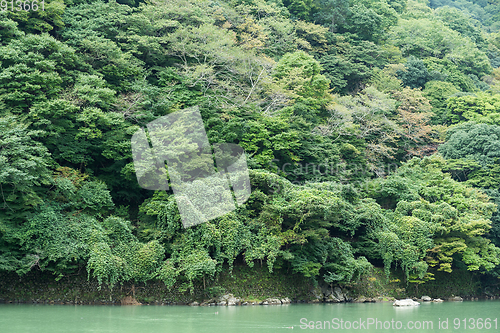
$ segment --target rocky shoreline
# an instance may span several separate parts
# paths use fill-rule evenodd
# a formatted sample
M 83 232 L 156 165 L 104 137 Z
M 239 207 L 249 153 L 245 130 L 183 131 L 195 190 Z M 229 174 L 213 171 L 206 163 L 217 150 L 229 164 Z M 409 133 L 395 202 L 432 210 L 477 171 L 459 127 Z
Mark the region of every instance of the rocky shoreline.
M 106 285 L 100 286 L 95 279 L 89 279 L 87 273 L 66 277 L 57 281 L 49 274 L 34 272 L 22 278 L 14 274 L 0 274 L 0 303 L 33 304 L 100 305 L 176 305 L 209 306 L 283 305 L 294 303 L 366 303 L 393 302 L 404 299 L 411 299 L 418 302 L 461 301 L 492 300 L 500 298 L 500 289 L 489 287 L 475 289 L 469 288 L 460 288 L 450 289 L 448 283 L 446 288 L 424 290 L 419 293 L 406 289 L 406 286 L 392 278 L 386 278 L 382 270 L 373 272 L 373 274 L 362 281 L 345 286 L 321 284 L 312 285 L 311 281 L 298 276 L 279 271 L 271 273 L 266 268 L 238 266 L 233 269 L 233 274 L 222 274 L 205 286 L 203 283 L 196 284 L 193 292 L 182 290 L 179 285 L 169 290 L 162 282 L 156 281 L 134 285 L 127 283 L 110 288 Z M 412 298 L 416 293 L 420 298 Z
M 407 306 L 420 305 L 420 303 L 426 302 L 441 303 L 445 301 L 454 302 L 461 302 L 465 300 L 472 301 L 479 301 L 478 297 L 463 298 L 459 296 L 456 296 L 443 299 L 439 298 L 432 298 L 428 296 L 423 296 L 420 298 L 416 298 L 396 300 L 392 297 L 387 298 L 383 297 L 370 298 L 360 297 L 354 299 L 344 296 L 341 289 L 337 287 L 334 291 L 334 293 L 328 295 L 327 299 L 322 302 L 318 300 L 313 300 L 308 302 L 300 301 L 292 301 L 290 298 L 286 297 L 282 299 L 276 298 L 269 298 L 263 301 L 259 302 L 246 301 L 234 296 L 233 294 L 229 294 L 216 298 L 206 300 L 200 303 L 195 301 L 188 304 L 190 306 L 229 306 L 264 305 L 285 305 L 293 303 L 365 303 L 388 302 L 394 301 L 393 306 Z M 489 297 L 485 295 L 484 299 L 489 299 L 494 300 L 499 298 L 495 296 Z
M 366 297 L 360 296 L 352 298 L 348 296 L 348 291 L 343 291 L 340 287 L 336 287 L 321 300 L 316 290 L 312 290 L 313 299 L 308 300 L 300 299 L 292 299 L 288 297 L 270 297 L 260 301 L 251 300 L 236 296 L 230 293 L 217 297 L 209 298 L 202 301 L 180 302 L 162 302 L 157 300 L 152 302 L 140 302 L 135 298 L 131 296 L 126 296 L 119 300 L 72 301 L 57 299 L 46 300 L 36 299 L 27 300 L 23 299 L 19 299 L 9 300 L 0 298 L 0 304 L 38 304 L 61 305 L 160 305 L 205 306 L 241 306 L 264 305 L 284 305 L 302 303 L 312 304 L 327 303 L 369 303 L 392 302 L 394 306 L 416 306 L 426 302 L 439 303 L 446 302 L 478 301 L 479 299 L 490 300 L 495 300 L 500 299 L 498 296 L 468 297 L 452 296 L 454 297 L 433 298 L 426 296 L 401 299 L 396 299 L 393 297 L 380 296 L 376 297 Z
M 396 306 L 409 306 L 418 304 L 406 304 L 402 301 L 411 301 L 417 303 L 429 302 L 433 303 L 471 301 L 488 300 L 499 300 L 500 297 L 494 296 L 490 297 L 486 296 L 482 297 L 469 297 L 463 298 L 458 296 L 450 298 L 437 298 L 433 299 L 429 297 L 430 300 L 422 299 L 429 296 L 424 296 L 421 298 L 414 298 L 397 300 L 393 297 L 381 297 L 369 298 L 361 297 L 340 301 L 333 301 L 330 299 L 324 301 L 314 300 L 307 301 L 303 300 L 293 300 L 287 297 L 283 298 L 275 298 L 271 297 L 261 301 L 246 300 L 230 294 L 215 298 L 207 299 L 201 302 L 196 301 L 188 302 L 165 302 L 157 301 L 141 303 L 131 296 L 127 296 L 120 300 L 114 300 L 108 301 L 104 300 L 82 301 L 72 301 L 57 299 L 53 300 L 31 299 L 32 300 L 18 299 L 0 299 L 0 304 L 35 304 L 58 305 L 154 305 L 211 306 L 242 306 L 265 305 L 311 304 L 332 303 L 369 303 L 392 302 Z

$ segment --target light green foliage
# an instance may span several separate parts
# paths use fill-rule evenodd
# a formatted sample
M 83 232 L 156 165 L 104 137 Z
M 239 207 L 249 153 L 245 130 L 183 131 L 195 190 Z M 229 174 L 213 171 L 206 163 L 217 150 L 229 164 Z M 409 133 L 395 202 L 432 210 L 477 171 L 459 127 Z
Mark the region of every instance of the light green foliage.
M 483 48 L 486 41 L 485 38 L 485 34 L 481 31 L 479 22 L 476 21 L 470 17 L 465 13 L 456 8 L 446 6 L 438 8 L 435 13 L 444 24 L 450 28 L 460 33 L 464 36 L 468 37 L 481 48 Z
M 349 10 L 347 21 L 343 28 L 348 31 L 353 33 L 365 40 L 376 41 L 383 37 L 389 28 L 397 24 L 397 12 L 385 2 L 373 1 L 361 1 L 359 2 L 353 3 Z
M 447 6 L 454 7 L 460 10 L 468 16 L 471 16 L 480 21 L 485 29 L 489 31 L 494 31 L 498 30 L 499 26 L 498 21 L 498 3 L 495 1 L 466 1 L 444 0 L 430 0 L 430 5 L 434 8 L 442 6 Z
M 138 282 L 143 282 L 156 278 L 160 271 L 163 262 L 164 254 L 164 248 L 158 241 L 154 240 L 146 243 L 140 242 L 132 235 L 130 223 L 120 218 L 111 216 L 104 220 L 102 224 L 105 230 L 103 235 L 98 239 L 94 238 L 90 250 L 87 271 L 99 280 L 99 284 L 106 283 L 111 289 L 116 283 L 125 281 Z
M 327 94 L 329 86 L 329 81 L 320 72 L 322 69 L 321 65 L 313 57 L 302 51 L 299 51 L 294 53 L 290 53 L 283 56 L 276 66 L 274 75 L 277 80 L 277 84 L 283 88 L 293 99 L 298 97 L 319 99 L 329 98 Z
M 352 247 L 333 235 L 353 235 L 363 222 L 370 221 L 370 217 L 359 214 L 368 202 L 361 202 L 355 206 L 344 199 L 333 184 L 313 184 L 304 188 L 284 182 L 280 184 L 279 192 L 275 195 L 275 199 L 262 209 L 261 218 L 269 224 L 281 225 L 280 236 L 287 249 L 282 255 L 285 260 L 289 260 L 294 271 L 301 273 L 305 276 L 314 278 L 320 275 L 327 277 L 328 282 L 347 283 L 366 272 L 370 265 L 363 256 L 355 260 Z
M 391 158 L 395 151 L 391 145 L 398 130 L 396 124 L 390 119 L 395 110 L 396 101 L 385 94 L 372 87 L 368 87 L 361 93 L 353 97 L 347 96 L 337 98 L 330 111 L 332 116 L 329 120 L 328 126 L 332 132 L 341 135 L 349 136 L 354 135 L 367 141 L 367 149 L 366 156 L 371 163 L 376 163 L 384 158 Z
M 447 27 L 441 22 L 436 20 L 422 19 L 411 19 L 409 20 L 400 20 L 399 25 L 391 29 L 392 39 L 396 46 L 400 47 L 404 55 L 408 56 L 412 55 L 419 58 L 431 57 L 436 57 L 441 58 L 464 42 L 464 38 L 460 37 L 459 33 L 452 30 Z
M 105 87 L 105 81 L 101 78 L 95 75 L 80 75 L 76 80 L 73 90 L 73 93 L 76 99 L 78 104 L 82 107 L 100 107 L 106 109 L 114 102 L 114 98 L 115 92 L 110 89 Z
M 462 36 L 457 32 L 447 27 L 441 21 L 425 19 L 412 19 L 410 20 L 400 20 L 400 24 L 391 30 L 391 38 L 395 46 L 399 47 L 405 56 L 412 55 L 421 59 L 429 57 L 434 57 L 442 59 L 447 59 L 456 64 L 460 70 L 467 74 L 473 74 L 480 76 L 489 73 L 492 69 L 489 61 L 485 53 L 477 48 L 477 46 L 468 38 Z
M 95 212 L 99 212 L 104 209 L 113 207 L 113 203 L 109 192 L 106 188 L 105 184 L 101 182 L 88 182 L 83 185 L 76 193 L 76 198 L 80 204 L 78 208 Z
M 183 253 L 178 256 L 173 257 L 173 259 L 167 260 L 167 262 L 160 272 L 159 279 L 163 280 L 167 286 L 172 287 L 176 281 L 175 278 L 181 274 L 188 282 L 182 284 L 179 290 L 184 291 L 189 290 L 193 293 L 193 281 L 206 276 L 213 277 L 216 271 L 216 266 L 217 262 L 210 257 L 207 252 L 200 249 L 195 249 L 194 251 L 187 253 Z M 175 266 L 170 263 L 175 260 L 177 265 Z
M 498 205 L 500 202 L 498 188 L 500 184 L 500 172 L 499 159 L 497 156 L 500 134 L 499 127 L 495 125 L 479 124 L 468 122 L 455 127 L 449 130 L 447 141 L 439 149 L 441 153 L 448 159 L 447 164 L 447 171 L 456 179 L 470 185 L 481 188 L 491 197 L 493 202 Z M 498 247 L 500 239 L 500 226 L 499 222 L 500 216 L 497 210 L 492 217 L 492 228 L 489 234 L 489 237 Z
M 462 263 L 466 265 L 468 270 L 490 270 L 498 264 L 499 249 L 482 237 L 491 227 L 491 217 L 496 208 L 486 195 L 480 191 L 453 180 L 441 171 L 446 165 L 445 160 L 438 156 L 421 159 L 415 158 L 400 168 L 394 175 L 379 183 L 378 201 L 397 205 L 394 216 L 399 218 L 401 223 L 395 231 L 386 235 L 388 238 L 383 249 L 387 249 L 384 259 L 387 266 L 390 262 L 397 261 L 408 274 L 418 262 L 424 260 L 430 266 L 442 271 L 450 272 Z M 417 247 L 413 249 L 407 245 L 408 241 Z M 418 275 L 422 276 L 426 271 L 421 271 Z M 419 263 L 418 267 L 425 267 Z M 400 246 L 394 244 L 399 242 Z
M 484 93 L 478 93 L 477 95 L 459 96 L 450 98 L 447 103 L 447 115 L 450 122 L 455 124 L 467 121 L 474 121 L 479 123 L 496 124 L 500 124 L 500 117 L 499 113 L 500 109 L 500 95 L 492 95 Z
M 457 88 L 453 84 L 449 82 L 437 81 L 430 81 L 425 84 L 424 94 L 429 100 L 433 108 L 433 112 L 434 116 L 432 117 L 433 123 L 437 124 L 441 124 L 446 123 L 446 115 L 447 101 L 450 97 L 459 92 Z
M 397 78 L 396 73 L 398 69 L 402 69 L 402 65 L 396 66 L 390 66 L 390 65 L 381 70 L 377 68 L 374 72 L 374 74 L 369 83 L 378 90 L 385 93 L 393 92 L 402 90 L 402 86 L 403 84 L 401 80 Z
M 26 252 L 26 257 L 30 261 L 15 270 L 20 274 L 36 268 L 43 270 L 48 270 L 56 274 L 59 278 L 71 272 L 76 268 L 83 266 L 89 255 L 89 249 L 96 234 L 102 233 L 102 229 L 94 218 L 90 216 L 81 214 L 76 216 L 68 216 L 62 212 L 63 207 L 54 204 L 50 205 L 45 205 L 40 208 L 39 212 L 34 214 L 12 237 L 18 238 L 22 250 Z
M 451 83 L 458 89 L 464 92 L 475 92 L 479 90 L 474 81 L 470 76 L 463 73 L 454 62 L 447 59 L 441 59 L 430 57 L 423 60 L 427 67 L 429 72 L 433 73 L 431 80 L 435 80 L 444 81 Z
M 7 45 L 12 39 L 21 37 L 24 33 L 18 29 L 18 23 L 10 19 L 6 18 L 7 13 L 6 11 L 2 11 L 1 13 L 0 11 L 0 27 L 2 28 L 0 34 L 0 45 Z
M 203 278 L 212 278 L 216 272 L 220 272 L 223 265 L 227 264 L 231 268 L 238 255 L 242 255 L 245 259 L 246 263 L 253 267 L 254 260 L 266 260 L 270 271 L 272 271 L 274 262 L 278 256 L 281 242 L 278 236 L 273 233 L 271 228 L 257 221 L 252 221 L 245 217 L 246 214 L 238 215 L 232 213 L 217 219 L 186 230 L 182 232 L 180 217 L 172 196 L 166 196 L 158 192 L 151 201 L 146 202 L 140 209 L 148 215 L 155 217 L 155 222 L 151 221 L 147 230 L 147 235 L 160 235 L 170 241 L 170 258 L 165 263 L 159 274 L 159 278 L 171 287 L 178 281 L 182 290 L 193 289 L 193 282 Z

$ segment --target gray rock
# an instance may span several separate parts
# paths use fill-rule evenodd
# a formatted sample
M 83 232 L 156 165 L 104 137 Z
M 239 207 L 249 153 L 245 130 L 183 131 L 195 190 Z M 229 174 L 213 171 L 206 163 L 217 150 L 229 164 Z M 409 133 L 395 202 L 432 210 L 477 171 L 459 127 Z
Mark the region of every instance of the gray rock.
M 199 306 L 199 303 L 195 301 L 189 304 L 191 306 Z
M 227 294 L 222 296 L 221 296 L 218 298 L 217 305 L 223 305 L 234 306 L 240 303 L 240 299 L 233 296 L 235 295 L 231 294 Z
M 321 291 L 325 298 L 329 296 L 329 295 L 333 293 L 333 291 L 330 286 L 326 285 L 322 285 L 321 287 Z
M 219 297 L 218 300 L 221 301 L 227 301 L 227 300 L 235 298 L 233 294 L 226 294 L 224 295 Z
M 234 306 L 240 303 L 240 299 L 236 298 L 231 295 L 232 296 L 228 298 L 227 301 L 228 306 Z
M 270 304 L 266 301 L 264 301 L 259 304 L 261 305 L 268 305 Z
M 411 299 L 404 299 L 402 300 L 396 300 L 393 304 L 393 306 L 403 307 L 406 306 L 418 306 L 421 304 L 418 302 L 414 301 Z
M 291 301 L 288 297 L 284 297 L 286 298 L 281 299 L 281 303 L 284 304 L 290 304 L 291 302 Z
M 346 297 L 345 296 L 342 292 L 342 291 L 339 287 L 335 287 L 334 289 L 333 296 L 341 302 L 346 301 Z
M 356 303 L 362 303 L 366 302 L 366 298 L 361 296 L 361 297 L 356 298 L 353 302 Z
M 322 292 L 321 288 L 314 288 L 312 291 L 312 293 L 316 299 L 322 301 L 324 298 L 325 297 L 323 293 Z
M 330 294 L 325 300 L 325 302 L 330 303 L 341 303 L 342 301 L 338 299 L 332 294 Z
M 448 301 L 454 301 L 459 302 L 463 301 L 463 298 L 459 296 L 456 296 L 449 298 Z
M 428 296 L 423 296 L 422 295 L 421 300 L 425 302 L 429 302 L 432 301 L 432 298 Z
M 334 294 L 330 294 L 325 300 L 326 303 L 340 303 L 340 300 L 336 299 L 338 298 L 332 295 Z
M 434 299 L 431 301 L 435 303 L 439 303 L 443 302 L 443 300 L 439 298 L 435 299 Z
M 282 305 L 281 300 L 280 300 L 276 298 L 269 298 L 265 300 L 267 301 L 269 305 Z

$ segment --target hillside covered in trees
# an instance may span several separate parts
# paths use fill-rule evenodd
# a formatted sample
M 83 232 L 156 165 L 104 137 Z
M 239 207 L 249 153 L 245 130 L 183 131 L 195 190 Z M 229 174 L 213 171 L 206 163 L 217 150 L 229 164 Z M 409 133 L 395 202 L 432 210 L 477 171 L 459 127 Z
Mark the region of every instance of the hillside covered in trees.
M 420 284 L 432 280 L 437 272 L 470 271 L 497 283 L 500 275 L 500 81 L 500 2 L 496 0 L 124 0 L 45 0 L 43 10 L 19 10 L 2 0 L 0 11 L 0 272 L 15 272 L 22 276 L 35 269 L 53 273 L 55 279 L 81 273 L 112 287 L 124 282 L 163 281 L 167 286 L 187 292 L 237 265 L 266 265 L 270 272 L 286 271 L 330 285 L 346 285 L 377 267 L 402 272 L 407 283 Z M 190 107 L 199 107 L 211 143 L 235 143 L 246 150 L 252 193 L 246 204 L 224 216 L 187 229 L 183 228 L 173 191 L 153 191 L 139 188 L 132 159 L 131 136 L 154 119 Z

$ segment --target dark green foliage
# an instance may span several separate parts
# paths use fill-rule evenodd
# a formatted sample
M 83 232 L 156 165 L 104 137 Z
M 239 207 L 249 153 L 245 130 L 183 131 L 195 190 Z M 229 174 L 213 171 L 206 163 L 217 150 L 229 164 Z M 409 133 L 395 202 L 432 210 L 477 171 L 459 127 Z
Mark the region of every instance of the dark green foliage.
M 445 144 L 441 146 L 439 150 L 442 155 L 450 159 L 447 166 L 448 170 L 455 179 L 465 182 L 473 186 L 481 188 L 490 196 L 495 204 L 500 204 L 498 189 L 500 185 L 500 167 L 499 163 L 498 150 L 500 134 L 500 127 L 495 125 L 479 124 L 469 122 L 458 126 L 448 131 L 449 138 Z M 492 227 L 489 236 L 496 245 L 500 243 L 499 232 L 499 221 L 500 215 L 497 210 L 492 217 Z
M 437 81 L 430 81 L 426 83 L 424 91 L 425 96 L 428 98 L 433 108 L 433 114 L 432 120 L 434 124 L 442 124 L 447 123 L 447 100 L 451 97 L 460 91 L 450 82 Z
M 426 67 L 423 61 L 414 57 L 410 57 L 405 65 L 405 70 L 401 70 L 397 72 L 398 78 L 402 80 L 404 86 L 412 88 L 422 88 L 430 79 L 431 81 L 431 76 Z
M 87 68 L 89 65 L 84 65 L 75 53 L 74 49 L 46 34 L 38 35 L 28 34 L 19 38 L 12 39 L 8 45 L 0 47 L 0 100 L 14 112 L 18 113 L 27 110 L 36 102 L 44 101 L 55 97 L 70 85 L 74 84 L 78 73 L 77 70 Z
M 50 183 L 50 172 L 48 168 L 48 161 L 49 154 L 46 147 L 35 140 L 42 132 L 29 130 L 27 125 L 20 122 L 18 118 L 13 116 L 0 117 L 0 167 L 2 171 L 0 175 L 0 181 L 1 207 L 0 214 L 15 215 L 21 213 L 26 209 L 37 205 L 42 201 L 37 190 L 42 186 Z
M 495 125 L 477 124 L 469 122 L 462 125 L 454 127 L 447 132 L 448 138 L 447 142 L 440 147 L 439 151 L 445 158 L 452 159 L 470 159 L 478 162 L 481 166 L 485 166 L 493 164 L 497 161 L 500 156 L 499 146 L 500 142 L 500 127 Z
M 62 16 L 66 6 L 65 1 L 61 0 L 45 0 L 43 6 L 41 2 L 38 2 L 39 10 L 19 10 L 15 7 L 14 10 L 8 10 L 3 12 L 8 18 L 18 22 L 20 28 L 24 31 L 30 33 L 51 32 L 51 33 L 60 28 L 64 27 Z M 13 6 L 18 6 L 17 4 Z
M 392 55 L 390 51 L 382 48 L 380 46 L 368 41 L 355 41 L 339 36 L 331 35 L 333 47 L 328 53 L 320 58 L 320 62 L 324 70 L 326 76 L 330 81 L 330 85 L 336 93 L 346 93 L 350 91 L 355 91 L 367 81 L 373 74 L 374 69 L 381 68 L 390 63 Z

